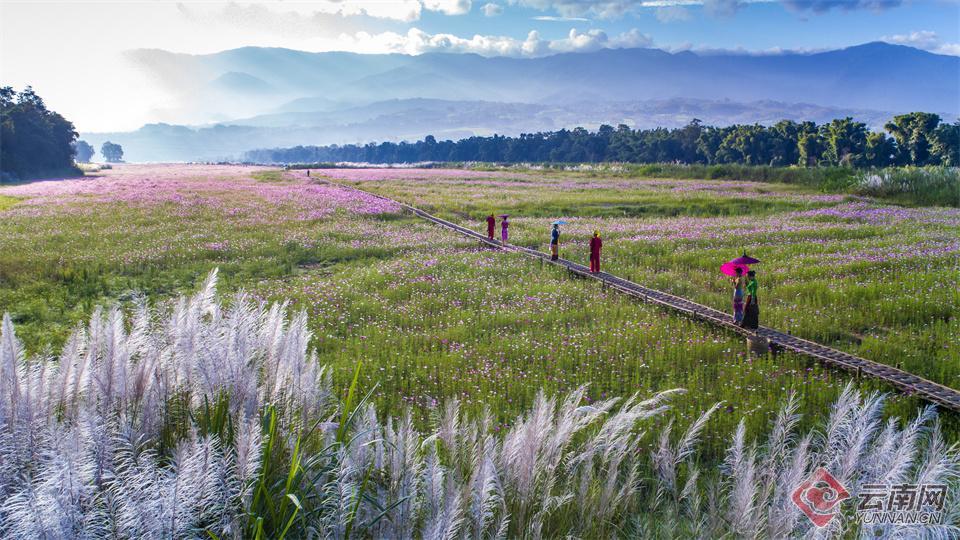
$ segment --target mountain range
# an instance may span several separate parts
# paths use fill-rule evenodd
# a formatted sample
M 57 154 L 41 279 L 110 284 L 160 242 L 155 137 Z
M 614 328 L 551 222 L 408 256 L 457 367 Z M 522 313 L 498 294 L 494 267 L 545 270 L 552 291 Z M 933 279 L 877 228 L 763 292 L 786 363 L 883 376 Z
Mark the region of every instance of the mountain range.
M 123 145 L 129 161 L 176 161 L 230 159 L 251 148 L 419 139 L 428 134 L 454 139 L 475 134 L 505 134 L 625 123 L 634 127 L 678 126 L 698 117 L 707 124 L 770 123 L 783 119 L 824 121 L 850 115 L 877 129 L 894 114 L 918 110 L 936 112 L 952 121 L 960 112 L 960 58 L 879 42 L 819 53 L 787 53 L 771 55 L 672 53 L 656 49 L 610 49 L 529 59 L 441 53 L 417 55 L 367 55 L 339 52 L 312 53 L 287 49 L 247 47 L 208 55 L 187 55 L 158 50 L 133 50 L 129 54 L 177 99 L 178 107 L 166 113 L 187 120 L 182 124 L 151 124 L 130 133 L 84 133 L 80 136 L 97 147 L 106 139 Z

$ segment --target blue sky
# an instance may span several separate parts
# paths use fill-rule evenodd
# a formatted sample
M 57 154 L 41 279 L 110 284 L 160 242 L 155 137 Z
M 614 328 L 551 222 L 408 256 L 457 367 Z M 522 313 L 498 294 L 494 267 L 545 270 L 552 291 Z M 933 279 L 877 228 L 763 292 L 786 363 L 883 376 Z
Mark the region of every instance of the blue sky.
M 204 54 L 245 46 L 283 47 L 316 52 L 338 50 L 358 52 L 420 54 L 430 52 L 470 53 L 527 57 L 610 48 L 641 47 L 699 51 L 730 50 L 767 54 L 785 50 L 817 51 L 881 40 L 908 45 L 941 54 L 960 55 L 960 0 L 311 0 L 271 0 L 260 2 L 228 2 L 209 0 L 110 2 L 31 0 L 0 0 L 0 82 L 19 88 L 30 84 L 56 109 L 69 116 L 82 131 L 128 130 L 165 117 L 163 111 L 175 108 L 177 98 L 159 84 L 156 71 L 131 62 L 127 50 L 152 47 L 187 54 Z
M 663 7 L 638 7 L 616 18 L 604 18 L 588 11 L 575 17 L 589 20 L 540 21 L 535 18 L 546 16 L 561 17 L 561 10 L 549 7 L 542 10 L 501 2 L 503 12 L 499 16 L 485 17 L 476 2 L 468 15 L 451 16 L 436 12 L 425 12 L 415 25 L 429 33 L 445 32 L 466 36 L 474 34 L 503 34 L 522 39 L 531 30 L 537 30 L 544 39 L 560 39 L 567 36 L 572 27 L 582 31 L 597 29 L 611 36 L 637 29 L 651 38 L 655 46 L 753 50 L 792 49 L 804 50 L 834 48 L 918 33 L 913 44 L 931 48 L 930 38 L 921 39 L 933 33 L 942 44 L 960 43 L 960 3 L 955 1 L 915 0 L 879 8 L 872 2 L 833 2 L 837 7 L 825 11 L 791 8 L 780 2 L 758 2 L 741 4 L 733 13 L 712 13 L 702 5 Z

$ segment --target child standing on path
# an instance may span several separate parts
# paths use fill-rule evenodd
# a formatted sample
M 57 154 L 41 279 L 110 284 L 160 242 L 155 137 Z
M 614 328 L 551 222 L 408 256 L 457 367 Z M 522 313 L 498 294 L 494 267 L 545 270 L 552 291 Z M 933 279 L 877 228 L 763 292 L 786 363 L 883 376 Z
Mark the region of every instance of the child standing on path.
M 487 227 L 487 235 L 489 240 L 494 240 L 494 234 L 496 222 L 495 215 L 491 213 L 486 219 Z

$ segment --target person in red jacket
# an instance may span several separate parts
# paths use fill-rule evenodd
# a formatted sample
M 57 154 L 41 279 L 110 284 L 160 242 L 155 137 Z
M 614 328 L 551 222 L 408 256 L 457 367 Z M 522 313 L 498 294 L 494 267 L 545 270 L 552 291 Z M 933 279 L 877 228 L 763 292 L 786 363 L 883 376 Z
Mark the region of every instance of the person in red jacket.
M 494 240 L 494 235 L 496 220 L 493 214 L 491 214 L 486 218 L 487 228 L 487 235 L 489 240 Z
M 602 246 L 602 241 L 598 230 L 595 230 L 593 236 L 590 240 L 589 244 L 590 252 L 590 272 L 595 273 L 600 272 L 600 254 Z

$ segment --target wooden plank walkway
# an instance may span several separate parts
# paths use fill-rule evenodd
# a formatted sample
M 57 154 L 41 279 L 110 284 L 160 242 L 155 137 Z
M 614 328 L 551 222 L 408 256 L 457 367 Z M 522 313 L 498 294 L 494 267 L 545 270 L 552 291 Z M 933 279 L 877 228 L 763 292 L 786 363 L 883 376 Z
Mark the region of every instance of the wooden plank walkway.
M 761 326 L 757 331 L 747 330 L 735 325 L 730 314 L 654 289 L 649 288 L 605 272 L 591 273 L 588 267 L 563 259 L 552 261 L 548 253 L 509 244 L 505 245 L 473 230 L 432 215 L 416 207 L 351 186 L 329 182 L 338 186 L 358 191 L 374 197 L 394 203 L 417 216 L 497 249 L 516 252 L 562 267 L 579 276 L 600 281 L 608 287 L 641 300 L 666 307 L 742 335 L 763 337 L 773 344 L 787 350 L 816 359 L 824 364 L 853 372 L 858 376 L 870 376 L 887 382 L 902 392 L 920 397 L 932 403 L 950 410 L 960 412 L 960 391 L 925 379 L 900 369 L 853 355 L 767 327 Z

